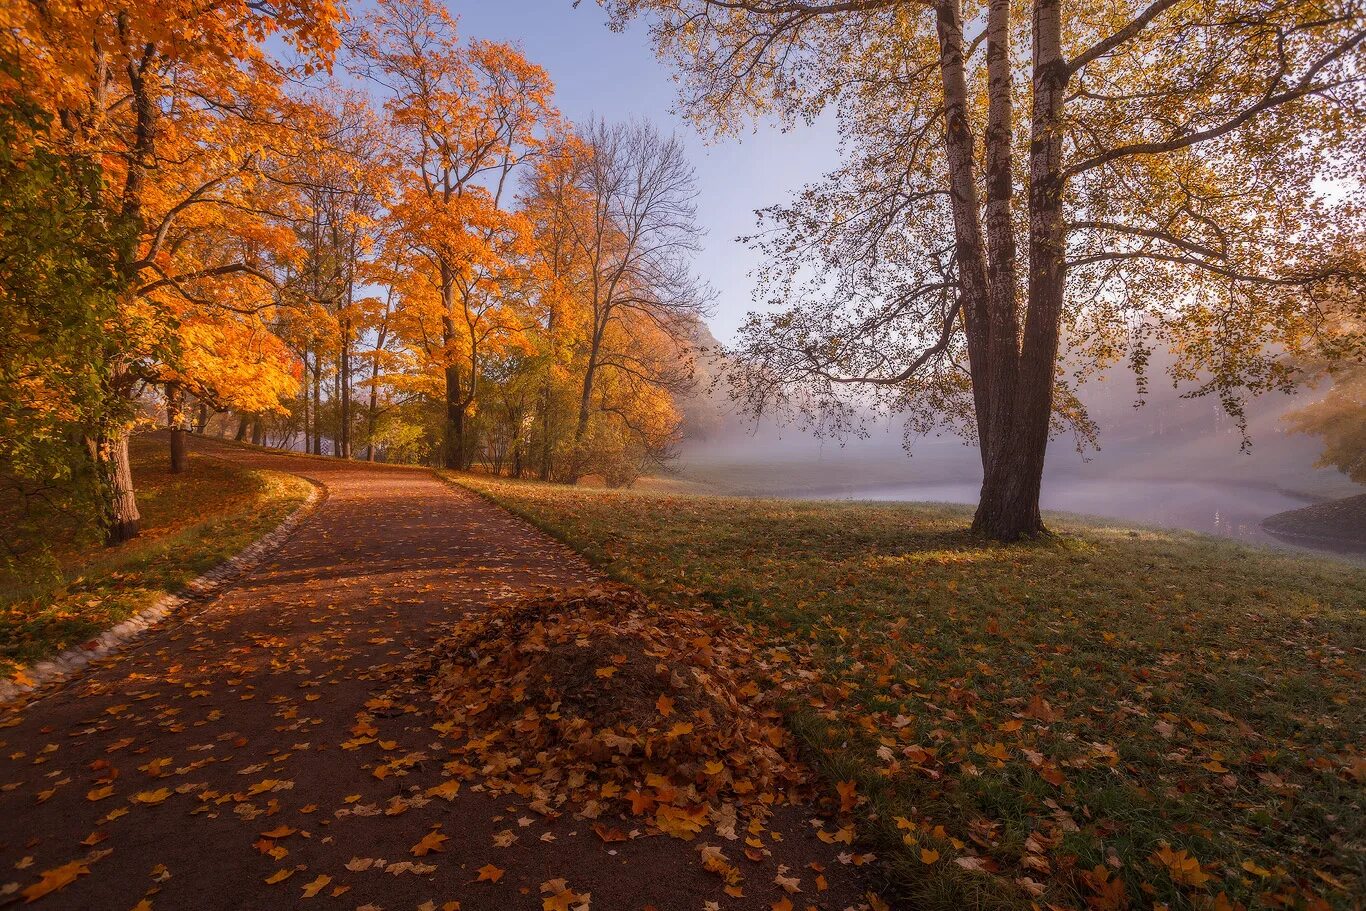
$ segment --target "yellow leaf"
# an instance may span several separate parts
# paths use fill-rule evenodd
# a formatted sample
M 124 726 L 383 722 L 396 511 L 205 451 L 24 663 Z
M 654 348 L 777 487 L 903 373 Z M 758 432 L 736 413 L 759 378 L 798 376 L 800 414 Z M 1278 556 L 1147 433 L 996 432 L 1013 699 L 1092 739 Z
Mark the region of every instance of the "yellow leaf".
M 285 868 L 279 870 L 263 881 L 268 884 L 277 884 L 291 877 L 296 871 L 292 868 Z
M 297 832 L 297 830 L 286 825 L 280 825 L 273 829 L 266 832 L 261 833 L 262 837 L 267 838 L 275 839 L 287 837 Z
M 333 880 L 330 876 L 320 874 L 317 878 L 303 887 L 303 898 L 309 898 L 314 897 Z
M 934 864 L 940 857 L 939 851 L 928 848 L 922 848 L 920 854 L 921 862 L 927 865 Z
M 542 906 L 543 911 L 568 911 L 584 903 L 587 899 L 587 895 L 580 895 L 566 887 L 544 898 Z
M 499 868 L 492 864 L 488 864 L 479 869 L 477 881 L 488 881 L 496 883 L 503 877 L 505 870 Z
M 1197 859 L 1184 850 L 1173 850 L 1169 845 L 1163 845 L 1151 857 L 1166 867 L 1172 879 L 1179 884 L 1194 886 L 1204 885 L 1211 877 L 1203 871 Z
M 459 780 L 455 779 L 449 779 L 441 784 L 428 789 L 426 792 L 427 796 L 444 798 L 449 801 L 453 800 L 460 790 L 461 784 Z
M 44 871 L 40 875 L 40 880 L 24 889 L 22 893 L 26 903 L 35 901 L 68 885 L 81 875 L 90 874 L 87 860 L 82 859 L 73 861 L 58 867 Z
M 147 805 L 156 805 L 166 800 L 173 792 L 168 788 L 162 788 L 152 791 L 146 791 L 136 794 L 133 799 L 138 802 Z
M 836 789 L 839 794 L 841 802 L 841 812 L 847 812 L 853 810 L 857 802 L 856 793 L 856 782 L 851 780 L 837 782 Z
M 425 856 L 434 851 L 439 852 L 443 851 L 442 844 L 449 837 L 434 830 L 429 832 L 414 846 L 410 850 L 414 856 Z

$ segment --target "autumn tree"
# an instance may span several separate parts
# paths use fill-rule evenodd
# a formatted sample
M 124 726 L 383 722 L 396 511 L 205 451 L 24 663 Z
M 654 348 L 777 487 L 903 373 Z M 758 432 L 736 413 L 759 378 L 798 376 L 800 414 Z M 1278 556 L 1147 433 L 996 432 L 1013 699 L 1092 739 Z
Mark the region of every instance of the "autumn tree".
M 528 461 L 535 460 L 537 477 L 546 482 L 555 477 L 557 463 L 564 460 L 559 450 L 573 418 L 573 385 L 575 353 L 582 339 L 583 302 L 589 293 L 591 265 L 583 245 L 576 242 L 578 225 L 591 221 L 591 202 L 579 179 L 588 153 L 581 139 L 571 135 L 559 137 L 537 162 L 525 185 L 521 206 L 531 226 L 533 240 L 525 292 L 530 297 L 538 329 L 535 335 L 536 356 L 527 363 L 538 379 L 533 440 L 528 443 Z
M 665 392 L 681 392 L 690 378 L 686 357 L 678 357 L 694 320 L 705 310 L 709 293 L 692 272 L 691 257 L 698 251 L 700 234 L 695 222 L 695 174 L 677 137 L 664 137 L 644 120 L 613 125 L 598 119 L 584 133 L 585 154 L 576 174 L 583 205 L 568 223 L 571 241 L 587 271 L 582 291 L 586 324 L 583 365 L 575 427 L 575 442 L 582 444 L 589 430 L 595 392 L 604 370 L 622 374 L 620 381 L 644 394 L 643 386 L 654 386 Z
M 791 122 L 833 108 L 839 115 L 846 162 L 787 205 L 771 210 L 769 296 L 790 310 L 750 321 L 735 352 L 747 363 L 738 392 L 752 409 L 795 404 L 838 426 L 870 399 L 903 409 L 911 399 L 961 414 L 980 445 L 984 481 L 974 529 L 1002 541 L 1040 533 L 1039 494 L 1048 436 L 1071 415 L 1059 353 L 1064 341 L 1083 372 L 1125 358 L 1142 373 L 1150 349 L 1163 344 L 1179 353 L 1172 376 L 1193 394 L 1213 394 L 1237 417 L 1245 396 L 1294 381 L 1282 353 L 1312 347 L 1322 297 L 1348 288 L 1354 309 L 1362 306 L 1362 276 L 1345 255 L 1361 238 L 1363 215 L 1354 194 L 1325 194 L 1325 183 L 1360 188 L 1366 163 L 1360 50 L 1366 38 L 1366 15 L 1356 2 L 1209 0 L 1053 0 L 802 2 L 787 0 L 602 0 L 618 24 L 647 12 L 656 46 L 683 73 L 682 103 L 696 119 L 725 132 L 752 116 L 774 114 Z
M 281 318 L 281 330 L 301 361 L 306 375 L 300 404 L 306 450 L 320 454 L 325 433 L 332 437 L 332 454 L 345 458 L 351 455 L 356 416 L 351 397 L 363 339 L 379 315 L 376 301 L 363 293 L 363 286 L 377 276 L 374 260 L 385 225 L 384 201 L 392 190 L 387 138 L 377 117 L 363 95 L 330 84 L 309 96 L 310 129 L 314 142 L 291 160 L 282 180 L 300 197 L 291 223 L 299 256 L 282 288 L 291 305 Z M 330 380 L 330 420 L 324 420 L 324 380 Z
M 93 163 L 102 170 L 102 180 L 89 201 L 111 227 L 121 333 L 108 344 L 105 365 L 111 393 L 127 401 L 143 383 L 172 381 L 189 366 L 172 360 L 185 347 L 176 330 L 204 314 L 222 330 L 240 296 L 256 297 L 261 284 L 270 285 L 280 252 L 254 201 L 273 157 L 292 142 L 282 87 L 288 71 L 263 50 L 272 36 L 303 53 L 303 69 L 326 64 L 337 45 L 338 10 L 327 0 L 280 0 L 271 4 L 232 0 L 218 4 L 158 3 L 51 4 L 23 1 L 5 5 L 0 23 L 18 72 L 17 85 L 54 116 L 41 141 L 58 153 Z M 136 535 L 138 515 L 127 454 L 128 425 L 99 429 L 90 442 L 108 489 L 109 538 L 113 543 Z
M 401 183 L 390 209 L 392 258 L 405 272 L 395 328 L 408 339 L 445 403 L 443 465 L 463 468 L 473 452 L 465 427 L 478 398 L 482 363 L 520 343 L 525 321 L 511 301 L 530 239 L 526 219 L 506 207 L 518 167 L 538 156 L 545 134 L 556 119 L 549 76 L 509 45 L 482 41 L 460 42 L 454 20 L 445 8 L 429 0 L 382 0 L 353 43 L 355 66 L 384 91 Z
M 522 289 L 535 327 L 528 332 L 533 350 L 516 358 L 521 371 L 535 374 L 537 391 L 529 402 L 524 392 L 504 402 L 497 433 L 509 441 L 514 474 L 534 460 L 540 478 L 571 481 L 587 473 L 618 483 L 630 481 L 644 464 L 663 455 L 676 437 L 679 422 L 673 399 L 692 385 L 692 337 L 710 294 L 690 271 L 699 233 L 694 222 L 693 173 L 676 138 L 664 137 L 643 121 L 613 124 L 598 120 L 577 134 L 559 138 L 539 161 L 519 200 L 534 236 L 528 280 Z M 513 426 L 520 409 L 530 412 L 518 431 Z
M 1296 431 L 1318 437 L 1324 445 L 1318 464 L 1322 467 L 1334 467 L 1356 483 L 1366 483 L 1366 326 L 1361 318 L 1335 307 L 1328 307 L 1328 324 L 1323 334 L 1325 350 L 1295 363 L 1310 384 L 1326 386 L 1326 391 L 1315 401 L 1288 414 L 1288 424 Z
M 29 98 L 19 95 L 0 101 L 0 323 L 5 327 L 0 336 L 0 483 L 10 504 L 34 503 L 79 516 L 89 515 L 99 500 L 98 480 L 83 449 L 91 429 L 115 425 L 128 418 L 108 388 L 106 348 L 117 325 L 117 281 L 109 227 L 89 201 L 97 191 L 100 173 L 90 162 L 63 157 L 34 143 L 50 116 Z

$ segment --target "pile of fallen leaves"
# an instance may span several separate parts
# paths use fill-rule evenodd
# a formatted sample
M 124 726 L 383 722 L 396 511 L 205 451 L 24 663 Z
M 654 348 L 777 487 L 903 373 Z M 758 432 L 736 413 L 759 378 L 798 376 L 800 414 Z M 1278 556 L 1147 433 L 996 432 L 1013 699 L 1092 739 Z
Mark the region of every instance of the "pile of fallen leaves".
M 697 611 L 659 608 L 631 589 L 597 586 L 517 600 L 463 620 L 409 678 L 436 707 L 440 730 L 457 759 L 446 767 L 463 778 L 480 780 L 488 790 L 525 797 L 532 808 L 550 816 L 569 810 L 592 820 L 619 806 L 651 828 L 688 841 L 711 825 L 723 837 L 735 838 L 737 822 L 764 818 L 772 807 L 807 794 L 809 775 L 795 758 L 795 743 L 786 729 L 777 700 L 804 675 L 789 652 L 758 649 L 743 629 L 724 619 Z M 604 841 L 625 840 L 627 834 L 598 823 L 594 829 Z

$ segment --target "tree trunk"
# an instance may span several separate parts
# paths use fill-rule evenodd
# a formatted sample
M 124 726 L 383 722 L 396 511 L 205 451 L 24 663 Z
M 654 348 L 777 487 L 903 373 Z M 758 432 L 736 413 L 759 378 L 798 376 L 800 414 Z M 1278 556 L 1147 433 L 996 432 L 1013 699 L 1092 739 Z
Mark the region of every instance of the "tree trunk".
M 380 369 L 380 355 L 384 348 L 387 336 L 388 304 L 386 300 L 386 314 L 376 334 L 375 356 L 372 366 L 370 387 L 367 410 L 366 451 L 367 461 L 374 462 L 376 458 L 374 439 L 377 428 L 378 384 L 378 376 Z
M 246 414 L 239 415 L 239 422 L 237 430 L 234 437 L 235 441 L 240 442 L 245 440 L 250 421 L 250 417 Z
M 577 444 L 581 443 L 587 431 L 591 413 L 591 400 L 602 342 L 605 332 L 607 320 L 610 316 L 610 311 L 596 321 L 590 344 L 589 354 L 583 381 L 574 438 L 575 447 L 566 481 L 571 484 L 577 483 L 584 467 Z
M 447 365 L 444 370 L 446 413 L 446 418 L 443 436 L 442 467 L 449 469 L 462 469 L 465 446 L 465 402 L 462 391 L 462 382 L 458 365 Z M 450 357 L 449 350 L 455 337 L 454 313 L 454 287 L 453 280 L 443 265 L 442 276 L 442 295 L 445 312 L 442 319 L 443 340 L 446 356 Z M 472 380 L 474 370 L 472 365 Z
M 539 470 L 539 480 L 544 481 L 549 481 L 552 474 L 553 446 L 553 432 L 552 419 L 553 393 L 550 372 L 547 368 L 541 406 L 543 410 L 541 456 Z
M 442 466 L 449 469 L 462 469 L 465 446 L 465 407 L 462 397 L 460 372 L 458 366 L 448 366 L 445 370 L 446 394 L 446 422 Z
M 350 322 L 354 304 L 354 269 L 348 271 L 346 317 L 340 321 L 340 345 L 338 371 L 340 386 L 338 456 L 345 458 L 351 458 L 351 353 L 352 333 Z M 356 253 L 355 240 L 353 235 L 348 252 L 348 263 L 354 264 Z
M 323 455 L 321 433 L 322 428 L 321 413 L 321 355 L 315 353 L 313 375 L 313 455 Z
M 307 350 L 302 353 L 303 370 L 302 407 L 302 421 L 304 440 L 304 453 L 312 453 L 312 434 L 310 420 L 311 409 L 310 384 L 311 370 Z
M 990 331 L 986 341 L 988 384 L 987 432 L 982 439 L 984 474 L 1000 448 L 997 444 L 1010 435 L 1019 356 L 1019 321 L 1016 289 L 1017 261 L 1014 227 L 1012 222 L 1014 121 L 1011 95 L 1012 65 L 1010 57 L 1010 0 L 990 0 L 987 31 L 988 113 L 985 137 L 985 222 L 988 258 L 987 312 Z
M 377 390 L 378 358 L 373 369 L 367 411 L 366 452 L 366 460 L 373 463 L 376 458 L 375 445 L 374 440 L 377 427 Z
M 108 524 L 106 543 L 111 547 L 133 539 L 138 535 L 140 516 L 134 491 L 128 444 L 128 433 L 121 432 L 111 437 L 107 437 L 100 441 L 97 456 L 102 464 L 102 470 L 108 489 Z
M 252 421 L 252 443 L 255 445 L 264 445 L 265 441 L 264 428 L 260 416 L 255 416 Z
M 1062 52 L 1060 0 L 1036 0 L 1034 7 L 1033 100 L 1030 153 L 1028 307 L 1011 410 L 1010 430 L 987 467 L 982 496 L 973 525 L 976 532 L 997 540 L 1011 541 L 1044 533 L 1039 501 L 1049 431 L 1061 317 L 1065 293 L 1065 226 L 1063 214 L 1062 133 L 1061 117 L 1069 74 Z
M 350 426 L 351 422 L 350 377 L 349 329 L 343 327 L 343 340 L 339 358 L 338 371 L 340 386 L 339 419 L 339 438 L 337 448 L 337 456 L 348 459 L 351 455 Z
M 183 392 L 173 384 L 166 384 L 165 391 L 167 406 L 167 423 L 170 433 L 170 472 L 178 474 L 188 472 L 187 434 L 183 409 Z
M 986 251 L 983 244 L 979 197 L 975 170 L 974 139 L 968 116 L 968 92 L 964 67 L 963 35 L 960 0 L 941 0 L 936 5 L 936 28 L 941 51 L 940 66 L 945 98 L 945 133 L 951 209 L 954 227 L 955 250 L 958 261 L 959 288 L 973 391 L 975 415 L 985 472 L 991 444 L 989 416 L 991 412 L 990 353 L 991 332 Z
M 197 418 L 195 426 L 195 433 L 202 435 L 205 433 L 209 420 L 209 411 L 206 403 L 202 402 L 199 405 Z
M 589 424 L 591 396 L 596 369 L 596 365 L 590 355 L 590 360 L 586 370 L 581 392 L 581 396 L 575 430 L 575 442 L 581 442 L 586 433 Z

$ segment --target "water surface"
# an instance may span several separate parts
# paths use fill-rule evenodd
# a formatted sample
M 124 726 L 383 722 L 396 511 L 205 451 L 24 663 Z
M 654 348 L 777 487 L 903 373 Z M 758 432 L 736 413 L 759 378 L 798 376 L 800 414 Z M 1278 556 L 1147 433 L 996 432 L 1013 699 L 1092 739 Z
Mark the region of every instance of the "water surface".
M 1276 513 L 1305 506 L 1314 501 L 1265 486 L 1243 484 L 1163 480 L 1132 480 L 1049 478 L 1043 483 L 1042 506 L 1047 510 L 1094 516 L 1159 527 L 1188 530 L 1286 550 L 1306 551 L 1315 549 L 1275 537 L 1261 527 L 1261 520 Z M 835 499 L 976 504 L 980 486 L 974 482 L 937 482 L 846 488 L 836 492 L 795 492 L 790 495 L 799 499 Z

